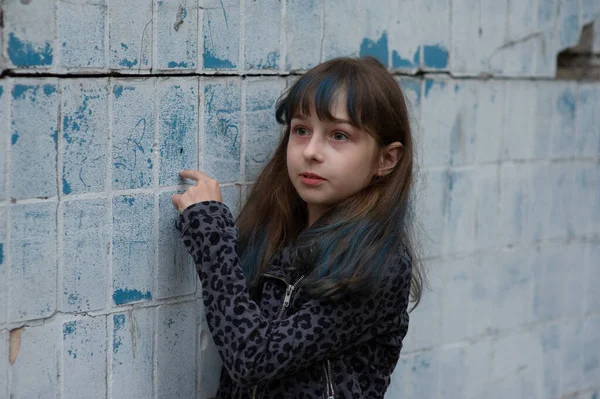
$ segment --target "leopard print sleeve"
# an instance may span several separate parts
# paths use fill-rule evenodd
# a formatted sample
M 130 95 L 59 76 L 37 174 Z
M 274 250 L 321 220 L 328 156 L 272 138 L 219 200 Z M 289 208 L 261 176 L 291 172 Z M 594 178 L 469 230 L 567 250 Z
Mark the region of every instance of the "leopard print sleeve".
M 239 385 L 247 386 L 288 375 L 348 348 L 376 337 L 392 328 L 401 329 L 398 333 L 400 340 L 406 335 L 405 323 L 399 323 L 399 318 L 405 318 L 410 284 L 410 260 L 405 257 L 399 258 L 397 272 L 392 275 L 369 296 L 354 296 L 347 301 L 336 303 L 317 298 L 309 298 L 294 312 L 278 320 L 269 320 L 262 317 L 259 307 L 250 297 L 236 250 L 237 230 L 229 209 L 222 203 L 215 201 L 206 201 L 188 207 L 180 216 L 178 225 L 184 244 L 194 259 L 202 287 L 202 295 L 210 329 L 224 365 L 233 380 Z

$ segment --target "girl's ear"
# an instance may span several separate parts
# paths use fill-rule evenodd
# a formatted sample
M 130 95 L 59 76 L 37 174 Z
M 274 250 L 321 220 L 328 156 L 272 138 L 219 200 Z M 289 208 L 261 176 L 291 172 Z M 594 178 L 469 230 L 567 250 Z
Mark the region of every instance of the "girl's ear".
M 393 142 L 380 150 L 379 157 L 379 163 L 376 175 L 381 177 L 385 176 L 391 172 L 395 167 L 399 161 L 402 156 L 403 145 L 399 142 Z

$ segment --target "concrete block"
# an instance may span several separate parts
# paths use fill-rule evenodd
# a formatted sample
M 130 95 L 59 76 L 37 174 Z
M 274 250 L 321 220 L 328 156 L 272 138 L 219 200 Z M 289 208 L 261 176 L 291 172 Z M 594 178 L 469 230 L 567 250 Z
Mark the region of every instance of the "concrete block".
M 56 309 L 56 274 L 57 270 L 56 251 L 56 203 L 47 202 L 43 203 L 16 205 L 11 206 L 10 245 L 11 266 L 10 273 L 10 299 L 9 320 L 18 321 L 44 318 L 50 316 Z
M 534 267 L 534 316 L 537 321 L 543 321 L 556 320 L 561 317 L 561 303 L 563 280 L 563 269 L 565 262 L 565 250 L 564 246 L 552 245 L 539 247 L 534 250 L 533 269 Z
M 476 171 L 472 168 L 467 169 L 453 170 L 449 172 L 448 193 L 446 209 L 446 232 L 445 253 L 451 254 L 464 252 L 469 253 L 475 249 L 475 239 L 478 222 L 478 215 L 474 210 L 477 206 L 476 188 L 475 177 Z
M 224 204 L 228 206 L 235 219 L 239 213 L 240 209 L 240 203 L 241 193 L 240 186 L 236 184 L 237 185 L 231 186 L 222 187 L 221 191 L 224 203 Z
M 438 353 L 439 381 L 439 398 L 464 398 L 465 380 L 466 369 L 467 365 L 465 363 L 466 357 L 465 346 L 460 346 L 441 348 Z
M 576 124 L 577 128 L 576 139 L 576 155 L 580 157 L 592 158 L 596 157 L 600 157 L 600 113 L 596 111 L 600 108 L 600 84 L 588 83 L 581 83 L 578 88 L 576 119 L 577 118 Z
M 524 202 L 523 213 L 523 219 L 527 223 L 523 225 L 522 236 L 526 242 L 537 241 L 541 240 L 546 235 L 550 217 L 555 217 L 550 214 L 552 201 L 551 194 L 551 184 L 553 177 L 549 171 L 547 163 L 533 163 L 526 166 L 522 165 L 522 173 L 526 179 L 524 183 L 527 189 L 526 196 L 530 199 Z
M 502 135 L 503 139 L 502 146 L 502 153 L 503 159 L 517 160 L 530 159 L 534 153 L 534 134 L 536 130 L 536 120 L 531 116 L 536 114 L 536 106 L 537 102 L 536 93 L 536 86 L 534 82 L 530 81 L 513 80 L 505 82 L 505 100 L 503 110 L 501 111 L 504 117 L 504 129 Z
M 7 246 L 7 236 L 8 208 L 0 204 L 0 330 L 7 321 L 8 303 L 8 284 L 9 266 L 7 256 L 8 247 Z
M 598 281 L 600 281 L 600 269 L 598 266 L 598 259 L 600 259 L 600 244 L 596 242 L 588 242 L 584 260 L 585 277 L 584 275 L 585 286 L 584 293 L 585 300 L 584 309 L 584 313 L 587 314 L 597 313 L 600 309 L 600 292 L 597 288 Z
M 196 70 L 198 29 L 198 14 L 197 0 L 188 1 L 184 0 L 173 1 L 155 0 L 155 6 L 157 21 L 157 35 L 156 40 L 157 50 L 156 61 L 158 69 L 163 70 L 167 69 L 188 70 Z
M 56 35 L 55 12 L 56 2 L 43 2 L 11 1 L 3 3 L 4 29 L 6 37 L 6 53 L 9 63 L 7 67 L 46 69 L 52 68 L 55 64 L 56 49 L 54 44 Z
M 113 304 L 118 305 L 144 300 L 148 301 L 152 299 L 152 290 L 154 286 L 155 250 L 155 244 L 153 231 L 154 227 L 154 197 L 150 195 L 137 195 L 133 196 L 117 196 L 112 199 L 113 215 L 112 264 Z
M 63 380 L 64 398 L 79 398 L 102 399 L 106 397 L 106 364 L 107 338 L 106 319 L 103 315 L 98 317 L 81 320 L 63 322 L 63 341 L 62 356 L 64 368 L 62 374 Z
M 108 328 L 112 333 L 112 378 L 107 378 L 111 384 L 113 398 L 133 399 L 153 397 L 153 344 L 156 325 L 156 312 L 154 308 L 141 308 L 123 313 L 115 314 L 108 318 Z
M 63 278 L 62 282 L 61 309 L 67 312 L 77 312 L 103 309 L 106 304 L 106 272 L 109 249 L 109 236 L 106 229 L 107 225 L 108 206 L 106 200 L 82 200 L 80 201 L 70 201 L 62 203 L 63 233 L 62 258 Z
M 61 91 L 62 137 L 62 150 L 63 162 L 61 194 L 65 195 L 92 192 L 101 192 L 105 190 L 106 173 L 108 153 L 108 92 L 106 79 L 65 79 L 60 82 Z
M 198 346 L 196 352 L 196 397 L 200 399 L 208 399 L 215 396 L 218 388 L 222 365 L 222 361 L 215 345 L 205 317 L 203 302 L 200 299 L 196 301 L 196 311 L 198 324 L 196 330 Z
M 203 69 L 236 69 L 239 65 L 240 54 L 239 50 L 240 32 L 240 2 L 237 0 L 200 0 L 203 5 L 203 24 L 202 28 L 203 36 Z
M 0 134 L 0 201 L 4 200 L 7 196 L 6 189 L 6 182 L 5 177 L 6 169 L 5 169 L 8 150 L 8 133 L 10 129 L 8 129 L 9 123 L 9 112 L 10 86 L 4 82 L 0 82 L 0 126 L 2 127 L 2 131 Z
M 471 137 L 475 137 L 475 142 L 472 148 L 473 156 L 466 159 L 473 159 L 474 162 L 497 162 L 501 157 L 501 150 L 503 133 L 502 129 L 504 114 L 500 111 L 505 101 L 505 84 L 501 81 L 490 80 L 485 82 L 479 82 L 476 84 L 465 85 L 464 91 L 471 90 L 475 92 L 475 103 L 470 105 L 475 115 L 472 121 L 473 126 L 467 128 L 475 130 Z
M 152 65 L 153 17 L 153 0 L 134 0 L 121 3 L 111 3 L 109 6 L 109 52 L 110 56 L 109 63 L 110 68 L 116 70 L 128 70 L 137 71 L 150 69 Z
M 576 102 L 578 96 L 576 83 L 564 83 L 560 82 L 557 88 L 554 113 L 555 117 L 555 128 L 553 132 L 552 143 L 551 156 L 555 158 L 568 158 L 574 156 L 576 139 L 575 134 L 576 133 L 575 126 Z
M 558 37 L 559 49 L 564 49 L 568 47 L 571 47 L 577 44 L 579 40 L 581 26 L 579 19 L 579 0 L 559 0 L 558 29 Z
M 268 69 L 275 70 L 279 69 L 281 53 L 279 44 L 280 39 L 281 4 L 280 0 L 265 0 L 258 2 L 245 2 L 245 30 L 244 35 L 245 39 L 244 46 L 245 69 Z M 263 23 L 268 20 L 270 23 Z
M 413 132 L 413 137 L 416 136 L 420 128 L 418 124 L 420 120 L 421 92 L 422 94 L 423 81 L 422 79 L 405 77 L 404 75 L 396 78 L 403 92 L 405 101 L 410 115 L 411 128 Z
M 534 130 L 534 135 L 532 143 L 532 156 L 537 159 L 544 159 L 549 158 L 552 151 L 554 133 L 557 129 L 555 121 L 556 115 L 555 99 L 556 97 L 556 85 L 552 82 L 539 82 L 535 84 L 536 90 L 535 110 L 532 114 L 535 123 Z
M 529 216 L 527 211 L 532 205 L 530 186 L 529 171 L 524 172 L 523 164 L 511 164 L 505 163 L 500 166 L 500 190 L 498 202 L 500 207 L 500 211 L 497 215 L 499 231 L 498 234 L 499 244 L 504 245 L 520 242 L 525 236 L 528 228 Z
M 157 353 L 157 361 L 160 366 L 157 371 L 157 398 L 194 398 L 195 385 L 196 351 L 195 345 L 196 341 L 196 305 L 194 301 L 174 305 L 160 306 L 157 311 L 158 324 Z
M 480 73 L 489 73 L 498 74 L 502 73 L 501 66 L 497 65 L 493 68 L 492 64 L 497 64 L 503 59 L 497 53 L 502 51 L 505 37 L 507 14 L 507 6 L 506 1 L 490 0 L 465 0 L 452 3 L 452 18 L 451 35 L 452 41 L 450 50 L 451 56 L 451 69 L 454 75 L 476 75 Z
M 20 348 L 14 364 L 10 366 L 11 381 L 10 388 L 10 397 L 14 399 L 47 398 L 59 398 L 58 375 L 58 358 L 59 360 L 61 326 L 54 323 L 50 323 L 36 327 L 26 327 L 22 329 Z
M 496 246 L 498 242 L 499 224 L 498 215 L 500 211 L 499 200 L 500 194 L 498 191 L 499 187 L 498 183 L 499 179 L 499 167 L 495 165 L 486 165 L 478 168 L 474 178 L 474 188 L 476 199 L 476 218 L 474 221 L 474 226 L 475 248 L 480 249 L 492 248 Z
M 493 358 L 492 343 L 491 339 L 484 339 L 473 342 L 465 348 L 465 358 L 466 372 L 464 378 L 465 383 L 464 390 L 465 393 L 464 398 L 469 399 L 473 399 L 486 397 L 494 392 L 489 388 L 492 384 L 492 362 Z
M 159 152 L 160 156 L 159 167 L 159 182 L 160 186 L 171 185 L 176 185 L 180 182 L 179 171 L 183 169 L 198 169 L 198 83 L 196 79 L 184 78 L 186 79 L 166 79 L 157 81 L 159 120 Z
M 240 81 L 236 79 L 216 79 L 206 83 L 204 90 L 205 97 L 204 114 L 204 158 L 202 170 L 209 175 L 222 183 L 238 181 L 240 177 L 240 167 L 241 99 Z
M 58 112 L 58 104 L 57 83 L 55 79 L 48 79 L 40 80 L 31 78 L 26 80 L 16 80 L 12 88 L 11 127 L 11 146 L 9 150 L 11 154 L 11 182 L 10 197 L 15 198 L 49 197 L 56 195 L 56 167 Z M 33 158 L 37 162 L 30 162 Z
M 285 66 L 286 70 L 306 70 L 318 64 L 321 58 L 321 42 L 323 2 L 315 0 L 288 0 L 285 4 L 286 9 L 285 18 L 285 31 L 286 55 Z M 309 25 L 311 29 L 306 29 Z
M 453 126 L 457 126 L 460 122 L 457 117 L 456 104 L 456 93 L 460 90 L 458 82 L 442 79 L 426 79 L 424 83 L 424 94 L 421 100 L 421 119 L 420 124 L 423 130 L 422 151 L 422 166 L 447 166 L 450 162 L 450 151 Z
M 597 388 L 600 381 L 600 350 L 596 350 L 600 348 L 600 316 L 596 315 L 594 316 L 590 316 L 583 321 L 582 342 L 584 350 L 583 351 L 583 358 L 582 389 L 586 389 Z
M 106 0 L 94 0 L 86 3 L 79 3 L 62 2 L 58 3 L 58 47 L 60 51 L 60 63 L 63 68 L 106 68 L 104 40 L 105 34 L 105 21 L 107 10 Z
M 112 83 L 112 145 L 113 167 L 112 171 L 113 189 L 131 189 L 151 186 L 153 181 L 154 145 L 154 83 L 154 79 L 134 80 L 115 79 Z
M 541 398 L 554 398 L 559 397 L 560 391 L 561 354 L 560 341 L 560 330 L 558 325 L 554 324 L 544 327 L 539 333 L 539 338 L 543 352 L 542 381 L 542 393 Z
M 421 29 L 416 28 L 412 21 L 422 15 L 423 6 L 413 1 L 405 1 L 401 2 L 392 2 L 391 6 L 390 15 L 393 16 L 389 25 L 389 30 L 390 66 L 394 70 L 410 72 L 414 72 L 422 67 L 422 55 L 423 33 Z
M 284 80 L 277 78 L 262 78 L 249 80 L 247 84 L 246 99 L 245 127 L 246 131 L 245 181 L 255 181 L 265 165 L 273 156 L 282 136 L 282 128 L 275 119 L 275 104 L 284 89 Z
M 541 398 L 542 386 L 539 376 L 543 367 L 543 352 L 541 344 L 536 333 L 529 331 L 513 333 L 499 338 L 493 343 L 492 370 L 491 377 L 493 382 L 490 387 L 495 392 L 494 397 L 501 398 Z
M 570 236 L 572 231 L 571 224 L 572 207 L 574 206 L 572 197 L 574 170 L 573 164 L 569 163 L 551 163 L 548 168 L 550 178 L 549 187 L 549 194 L 551 198 L 550 213 L 550 217 L 545 232 L 545 238 L 565 238 Z
M 467 339 L 487 334 L 493 324 L 493 314 L 488 307 L 496 299 L 496 292 L 493 281 L 497 273 L 498 264 L 491 259 L 472 256 L 465 258 L 443 262 L 438 272 L 443 275 L 438 278 L 442 281 L 440 290 L 442 319 L 441 328 L 442 340 L 443 344 L 452 344 Z
M 581 390 L 585 384 L 583 379 L 584 361 L 584 353 L 590 351 L 589 347 L 584 347 L 583 324 L 581 320 L 573 320 L 572 319 L 562 321 L 560 328 L 561 364 L 560 395 L 563 396 Z
M 425 267 L 429 270 L 434 270 L 437 272 L 428 274 L 428 279 L 431 289 L 425 289 L 418 307 L 410 313 L 410 325 L 411 325 L 403 342 L 403 353 L 408 353 L 439 346 L 442 341 L 442 306 L 443 284 L 442 272 L 444 265 L 441 261 L 427 261 Z
M 449 179 L 447 170 L 434 169 L 424 170 L 422 178 L 424 179 L 416 183 L 424 194 L 422 196 L 423 200 L 418 202 L 415 206 L 419 218 L 423 224 L 423 251 L 430 256 L 437 256 L 443 253 L 445 242 L 445 224 L 449 191 Z
M 416 354 L 413 359 L 411 371 L 411 386 L 412 398 L 417 399 L 428 399 L 437 397 L 437 384 L 432 383 L 433 381 L 437 381 L 439 376 L 438 365 L 438 357 L 436 352 L 431 350 Z
M 572 203 L 576 205 L 571 208 L 571 227 L 575 236 L 591 235 L 600 231 L 600 165 L 591 163 L 577 162 L 572 164 L 573 169 L 572 194 Z
M 159 195 L 159 226 L 158 249 L 159 258 L 158 277 L 158 287 L 157 298 L 166 298 L 194 293 L 196 289 L 196 272 L 194 263 L 180 239 L 180 235 L 175 225 L 179 214 L 172 204 L 171 196 L 175 192 L 164 192 Z
M 9 361 L 9 330 L 0 330 L 0 359 L 4 359 L 0 363 L 0 397 L 9 398 L 9 383 L 8 379 Z
M 388 30 L 390 23 L 392 2 L 388 0 L 382 0 L 378 3 L 378 7 L 373 7 L 367 3 L 348 0 L 329 2 L 324 2 L 324 29 L 322 43 L 323 61 L 342 56 L 371 56 L 377 59 L 385 66 L 389 66 L 389 57 Z
M 569 265 L 568 271 L 563 269 L 562 282 L 562 296 L 561 305 L 563 318 L 567 318 L 580 317 L 584 316 L 584 303 L 585 299 L 582 294 L 585 291 L 582 286 L 582 279 L 586 274 L 585 255 L 587 247 L 585 243 L 581 241 L 572 241 L 563 247 L 561 257 L 563 261 L 561 266 Z
M 534 317 L 533 309 L 534 305 L 534 269 L 533 265 L 534 251 L 530 249 L 517 249 L 519 250 L 505 251 L 495 255 L 498 259 L 496 276 L 497 280 L 496 284 L 496 298 L 492 302 L 495 306 L 493 311 L 494 315 L 493 328 L 500 330 L 509 330 L 523 325 L 532 321 Z

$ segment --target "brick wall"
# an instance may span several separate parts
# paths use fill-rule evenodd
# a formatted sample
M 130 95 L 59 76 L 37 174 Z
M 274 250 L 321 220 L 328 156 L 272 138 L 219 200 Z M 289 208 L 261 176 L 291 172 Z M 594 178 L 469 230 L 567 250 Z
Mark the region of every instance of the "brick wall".
M 274 101 L 298 74 L 323 60 L 343 55 L 374 55 L 393 70 L 408 96 L 420 154 L 419 214 L 428 236 L 422 238 L 432 289 L 411 317 L 411 328 L 387 398 L 561 398 L 596 399 L 600 393 L 600 154 L 600 82 L 555 79 L 557 53 L 576 45 L 583 27 L 594 21 L 593 53 L 600 53 L 600 4 L 595 0 L 408 0 L 404 1 L 320 0 L 106 0 L 80 1 L 2 0 L 0 72 L 0 398 L 208 398 L 215 392 L 220 362 L 205 322 L 192 262 L 176 239 L 170 194 L 182 189 L 176 173 L 183 168 L 200 168 L 221 181 L 225 202 L 237 213 L 247 191 L 278 141 L 279 131 L 273 116 Z

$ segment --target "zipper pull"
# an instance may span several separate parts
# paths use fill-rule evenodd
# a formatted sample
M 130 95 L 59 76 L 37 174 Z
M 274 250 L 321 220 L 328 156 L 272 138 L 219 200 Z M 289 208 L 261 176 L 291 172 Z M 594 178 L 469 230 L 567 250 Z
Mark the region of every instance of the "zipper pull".
M 286 289 L 286 291 L 283 304 L 283 308 L 285 308 L 289 305 L 292 294 L 294 287 L 293 285 L 289 285 Z

